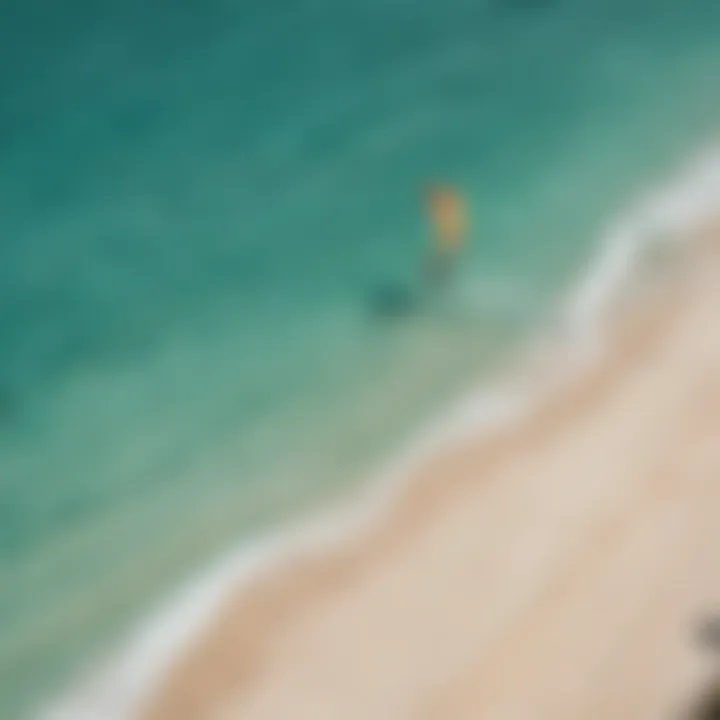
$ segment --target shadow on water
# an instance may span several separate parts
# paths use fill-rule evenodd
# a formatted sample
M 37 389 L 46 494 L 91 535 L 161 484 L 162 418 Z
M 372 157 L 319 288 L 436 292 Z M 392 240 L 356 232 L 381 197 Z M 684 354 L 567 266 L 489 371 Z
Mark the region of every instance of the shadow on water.
M 445 328 L 476 330 L 479 322 L 488 321 L 489 313 L 485 302 L 464 298 L 461 289 L 457 284 L 447 282 L 446 278 L 440 277 L 424 283 L 415 285 L 390 282 L 373 287 L 367 295 L 366 309 L 370 319 L 377 322 L 394 323 L 420 319 L 438 322 Z M 504 315 L 503 320 L 508 320 Z
M 406 318 L 417 313 L 420 308 L 420 298 L 417 292 L 408 287 L 397 284 L 388 283 L 374 287 L 369 296 L 369 310 L 372 317 L 379 320 L 392 320 Z

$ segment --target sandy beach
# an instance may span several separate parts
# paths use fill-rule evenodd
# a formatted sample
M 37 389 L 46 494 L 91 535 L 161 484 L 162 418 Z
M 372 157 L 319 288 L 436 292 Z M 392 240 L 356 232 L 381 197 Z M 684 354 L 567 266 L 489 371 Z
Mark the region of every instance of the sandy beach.
M 670 280 L 620 314 L 603 358 L 580 378 L 555 393 L 519 423 L 492 436 L 465 441 L 440 452 L 418 472 L 389 516 L 343 546 L 279 570 L 233 598 L 205 633 L 177 663 L 145 715 L 148 720 L 211 718 L 254 720 L 428 720 L 477 718 L 513 720 L 648 719 L 683 717 L 706 688 L 714 671 L 712 658 L 697 645 L 697 626 L 720 607 L 720 482 L 720 265 L 717 252 L 706 244 L 691 263 L 677 263 Z

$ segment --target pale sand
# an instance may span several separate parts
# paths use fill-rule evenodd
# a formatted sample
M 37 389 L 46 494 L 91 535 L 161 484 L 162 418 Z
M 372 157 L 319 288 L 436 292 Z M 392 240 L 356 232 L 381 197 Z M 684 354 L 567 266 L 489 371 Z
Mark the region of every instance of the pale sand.
M 623 315 L 606 360 L 509 431 L 446 450 L 425 466 L 390 516 L 365 536 L 330 554 L 281 570 L 237 597 L 175 668 L 147 717 L 157 720 L 212 718 L 255 720 L 402 720 L 406 719 L 637 720 L 680 717 L 713 672 L 711 659 L 697 647 L 697 625 L 720 605 L 720 266 L 713 250 L 704 247 L 704 262 L 685 264 L 672 285 L 644 307 Z

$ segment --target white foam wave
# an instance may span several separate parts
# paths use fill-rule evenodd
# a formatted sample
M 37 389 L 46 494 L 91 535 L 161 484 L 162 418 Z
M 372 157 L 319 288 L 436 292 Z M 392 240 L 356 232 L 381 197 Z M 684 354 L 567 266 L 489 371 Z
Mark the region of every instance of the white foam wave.
M 716 218 L 720 204 L 720 147 L 705 152 L 687 164 L 674 179 L 651 192 L 636 205 L 632 212 L 608 228 L 598 256 L 591 264 L 588 274 L 573 297 L 569 306 L 569 319 L 574 329 L 583 332 L 588 328 L 596 330 L 605 317 L 608 306 L 631 280 L 639 258 L 649 245 L 680 240 L 686 235 Z
M 158 608 L 138 629 L 130 643 L 114 658 L 39 714 L 45 720 L 127 720 L 138 717 L 177 656 L 199 636 L 232 594 L 275 566 L 307 553 L 313 553 L 365 529 L 389 510 L 415 468 L 448 442 L 459 440 L 512 423 L 537 404 L 556 383 L 564 381 L 598 356 L 596 351 L 602 347 L 604 325 L 614 299 L 628 286 L 640 256 L 650 243 L 674 241 L 717 217 L 720 206 L 720 148 L 692 160 L 675 178 L 647 195 L 630 213 L 608 229 L 598 255 L 561 313 L 565 335 L 561 343 L 554 337 L 551 352 L 554 361 L 555 375 L 530 383 L 524 374 L 503 384 L 471 394 L 455 405 L 438 425 L 428 428 L 379 476 L 377 482 L 357 492 L 363 497 L 350 498 L 341 508 L 335 508 L 283 532 L 272 534 L 223 558 L 165 607 Z

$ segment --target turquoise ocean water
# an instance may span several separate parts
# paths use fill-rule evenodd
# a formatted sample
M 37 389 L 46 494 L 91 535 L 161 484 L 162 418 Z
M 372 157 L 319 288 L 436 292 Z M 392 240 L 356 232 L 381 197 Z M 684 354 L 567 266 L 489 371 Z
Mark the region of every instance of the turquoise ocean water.
M 370 0 L 360 3 L 319 0 L 85 3 L 11 2 L 0 6 L 0 717 L 22 717 L 97 654 L 103 655 L 142 612 L 219 553 L 355 484 L 454 395 L 503 359 L 529 329 L 543 323 L 591 256 L 605 226 L 662 173 L 713 138 L 720 120 L 720 3 L 711 0 Z M 388 284 L 412 285 L 427 241 L 419 195 L 426 181 L 451 181 L 465 193 L 475 219 L 471 250 L 455 286 L 442 301 L 414 317 L 380 322 L 370 311 L 376 292 Z

